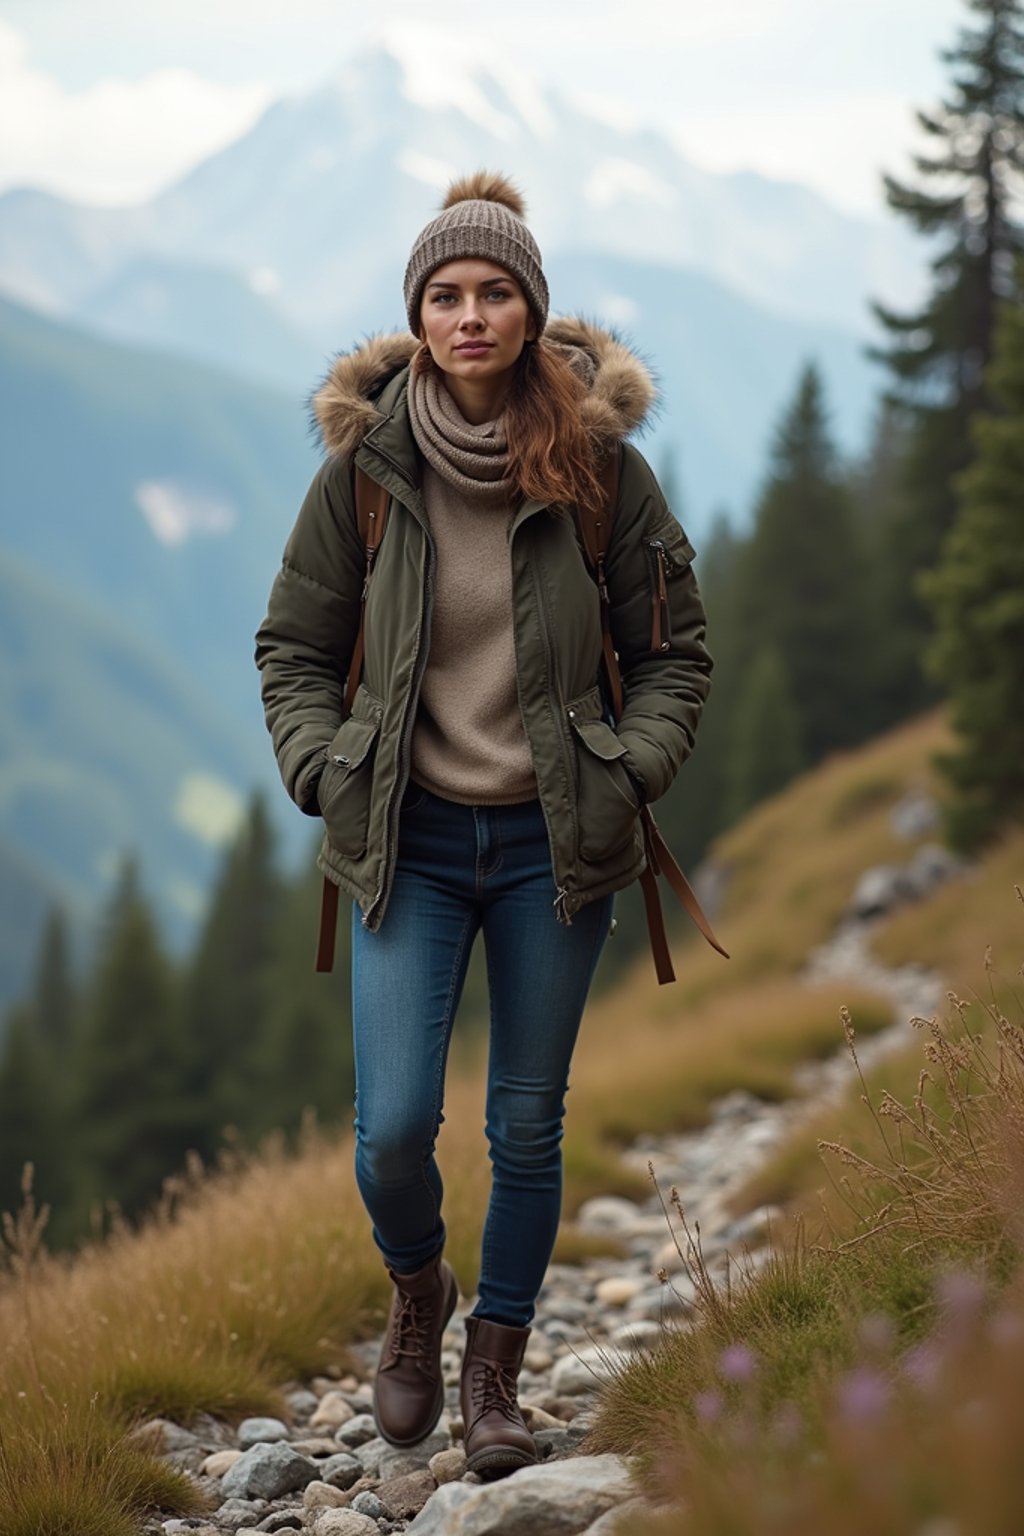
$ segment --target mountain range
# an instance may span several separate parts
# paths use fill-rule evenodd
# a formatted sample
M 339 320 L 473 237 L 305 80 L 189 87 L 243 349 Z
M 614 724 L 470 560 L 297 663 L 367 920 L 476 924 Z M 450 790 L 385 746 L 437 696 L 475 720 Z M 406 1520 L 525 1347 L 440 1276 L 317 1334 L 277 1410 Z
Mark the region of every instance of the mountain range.
M 183 933 L 196 912 L 234 799 L 261 783 L 280 796 L 258 699 L 251 644 L 284 541 L 318 459 L 307 422 L 308 397 L 335 355 L 371 331 L 399 326 L 404 257 L 450 175 L 483 163 L 504 168 L 526 189 L 557 312 L 578 311 L 621 329 L 650 362 L 660 382 L 661 410 L 642 447 L 679 490 L 676 507 L 698 547 L 716 508 L 746 521 L 763 472 L 773 427 L 806 360 L 821 365 L 837 444 L 849 454 L 864 446 L 879 381 L 864 355 L 868 294 L 908 302 L 920 280 L 920 261 L 901 230 L 840 212 L 809 191 L 749 174 L 715 177 L 688 164 L 663 134 L 617 128 L 555 95 L 480 70 L 457 99 L 427 106 L 410 89 L 405 62 L 381 48 L 354 59 L 306 96 L 275 102 L 249 131 L 143 205 L 94 209 L 27 187 L 0 196 L 0 418 L 4 715 L 0 743 L 0 892 L 31 886 L 35 906 L 55 891 L 84 911 L 106 887 L 117 850 L 137 848 L 166 918 Z M 0 954 L 0 997 L 13 962 Z

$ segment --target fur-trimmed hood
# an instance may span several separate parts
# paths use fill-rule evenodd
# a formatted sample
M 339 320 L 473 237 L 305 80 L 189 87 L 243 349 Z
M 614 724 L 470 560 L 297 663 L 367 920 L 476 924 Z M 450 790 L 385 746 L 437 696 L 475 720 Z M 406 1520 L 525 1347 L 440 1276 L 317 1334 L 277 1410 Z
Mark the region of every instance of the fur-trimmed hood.
M 582 408 L 583 419 L 599 454 L 647 425 L 658 404 L 655 376 L 640 356 L 614 331 L 579 317 L 561 317 L 550 320 L 540 341 L 580 352 L 579 358 L 569 360 L 591 384 Z M 375 400 L 387 382 L 409 363 L 420 345 L 408 331 L 373 336 L 352 351 L 337 355 L 324 381 L 310 395 L 307 402 L 311 432 L 328 455 L 351 455 L 381 418 Z

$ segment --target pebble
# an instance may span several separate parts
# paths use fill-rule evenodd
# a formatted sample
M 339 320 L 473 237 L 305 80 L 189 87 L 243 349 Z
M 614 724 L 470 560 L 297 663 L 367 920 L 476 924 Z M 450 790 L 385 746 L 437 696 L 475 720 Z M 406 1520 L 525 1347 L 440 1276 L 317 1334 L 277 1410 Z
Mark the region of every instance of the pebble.
M 339 1509 L 322 1512 L 317 1518 L 313 1527 L 315 1536 L 380 1536 L 380 1530 L 377 1521 L 352 1509 Z
M 260 1443 L 274 1442 L 287 1440 L 289 1433 L 288 1428 L 280 1419 L 268 1417 L 253 1417 L 244 1420 L 238 1427 L 237 1436 L 240 1449 L 245 1451 Z
M 221 1450 L 206 1457 L 201 1469 L 204 1476 L 214 1478 L 221 1478 L 229 1469 L 244 1453 L 240 1450 Z
M 323 1508 L 341 1507 L 345 1505 L 347 1501 L 343 1492 L 337 1487 L 319 1480 L 314 1480 L 307 1485 L 303 1493 L 303 1507 L 308 1511 L 314 1511 Z
M 659 1185 L 642 1201 L 602 1195 L 584 1202 L 575 1219 L 581 1230 L 616 1235 L 627 1258 L 594 1257 L 577 1266 L 553 1263 L 548 1270 L 524 1361 L 519 1397 L 537 1445 L 539 1462 L 491 1485 L 466 1472 L 458 1387 L 467 1316 L 476 1298 L 465 1298 L 444 1333 L 443 1359 L 447 1406 L 435 1431 L 416 1447 L 392 1447 L 380 1437 L 370 1409 L 380 1338 L 354 1342 L 350 1354 L 358 1369 L 285 1383 L 281 1391 L 297 1427 L 267 1416 L 246 1420 L 236 1430 L 202 1414 L 187 1427 L 156 1417 L 132 1431 L 172 1463 L 201 1474 L 222 1504 L 210 1515 L 151 1526 L 163 1536 L 234 1536 L 302 1528 L 316 1536 L 611 1536 L 627 1514 L 634 1529 L 643 1529 L 649 1512 L 622 1458 L 579 1456 L 605 1378 L 627 1365 L 637 1352 L 655 1347 L 664 1330 L 694 1326 L 696 1294 L 688 1272 L 688 1240 L 669 1195 L 678 1188 L 691 1233 L 699 1222 L 702 1256 L 713 1273 L 721 1273 L 727 1253 L 756 1265 L 767 1255 L 766 1236 L 780 1214 L 769 1206 L 735 1219 L 729 1200 L 791 1130 L 845 1093 L 853 1072 L 844 1048 L 827 1060 L 808 1063 L 794 1073 L 801 1095 L 780 1103 L 765 1104 L 744 1091 L 731 1091 L 710 1108 L 707 1125 L 693 1132 L 641 1137 L 621 1155 L 626 1166 L 646 1176 L 651 1166 Z M 897 1024 L 857 1043 L 863 1067 L 906 1042 L 909 1017 L 937 1013 L 944 995 L 938 978 L 918 965 L 888 970 L 873 957 L 868 940 L 879 919 L 856 921 L 846 916 L 829 942 L 811 955 L 802 975 L 808 983 L 849 978 L 890 996 Z
M 350 1421 L 356 1416 L 355 1411 L 340 1391 L 332 1389 L 322 1396 L 309 1421 L 311 1428 L 337 1428 Z

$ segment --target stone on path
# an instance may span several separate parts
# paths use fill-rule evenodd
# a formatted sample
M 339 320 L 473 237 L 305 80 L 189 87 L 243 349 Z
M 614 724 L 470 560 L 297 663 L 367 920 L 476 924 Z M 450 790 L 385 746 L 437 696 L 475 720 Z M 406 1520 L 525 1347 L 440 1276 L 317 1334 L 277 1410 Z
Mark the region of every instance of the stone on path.
M 313 1527 L 314 1536 L 380 1536 L 380 1529 L 376 1521 L 351 1509 L 336 1509 L 322 1512 L 317 1518 Z
M 238 1426 L 237 1435 L 239 1446 L 243 1452 L 250 1449 L 256 1444 L 288 1440 L 289 1429 L 280 1419 L 273 1417 L 251 1417 L 246 1419 Z
M 310 1427 L 315 1429 L 324 1428 L 336 1429 L 354 1418 L 356 1413 L 339 1390 L 331 1390 L 324 1394 L 309 1421 Z
M 223 1450 L 210 1454 L 203 1463 L 201 1469 L 203 1476 L 220 1479 L 241 1457 L 242 1450 Z
M 319 1469 L 311 1460 L 296 1453 L 291 1446 L 282 1442 L 261 1442 L 245 1452 L 225 1474 L 222 1485 L 224 1495 L 245 1498 L 257 1497 L 273 1500 L 303 1488 L 319 1474 Z
M 597 1346 L 578 1351 L 576 1355 L 570 1354 L 557 1361 L 552 1374 L 552 1384 L 554 1392 L 571 1396 L 596 1390 L 602 1382 L 607 1380 L 627 1363 L 628 1357 L 623 1352 L 610 1348 Z
M 475 1487 L 463 1482 L 442 1485 L 407 1530 L 407 1536 L 577 1536 L 605 1512 L 634 1494 L 627 1460 L 618 1456 L 604 1455 L 541 1466 L 523 1468 L 500 1481 Z
M 438 1485 L 458 1480 L 465 1475 L 467 1462 L 465 1451 L 457 1447 L 452 1447 L 436 1453 L 429 1459 L 428 1468 Z
M 317 1479 L 307 1485 L 303 1494 L 303 1506 L 306 1511 L 316 1511 L 322 1509 L 342 1507 L 347 1503 L 346 1495 L 339 1488 Z

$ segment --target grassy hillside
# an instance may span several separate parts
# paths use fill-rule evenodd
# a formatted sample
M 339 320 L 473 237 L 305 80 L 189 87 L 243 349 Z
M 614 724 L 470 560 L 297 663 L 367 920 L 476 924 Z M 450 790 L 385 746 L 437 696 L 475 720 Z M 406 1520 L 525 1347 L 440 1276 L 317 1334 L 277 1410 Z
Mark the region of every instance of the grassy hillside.
M 8 1276 L 0 1285 L 0 1424 L 8 1469 L 29 1482 L 54 1531 L 61 1487 L 106 1498 L 106 1515 L 75 1525 L 77 1536 L 126 1536 L 149 1497 L 184 1511 L 195 1505 L 191 1490 L 117 1437 L 131 1417 L 159 1410 L 183 1419 L 202 1409 L 231 1416 L 277 1405 L 279 1383 L 344 1355 L 346 1342 L 374 1324 L 386 1280 L 353 1186 L 350 1143 L 311 1132 L 301 1155 L 291 1160 L 271 1145 L 258 1157 L 204 1174 L 197 1169 L 170 1188 L 164 1206 L 139 1232 L 121 1231 L 65 1265 L 36 1252 L 26 1215 Z M 644 955 L 621 987 L 592 1006 L 584 1023 L 569 1103 L 567 1214 L 589 1192 L 627 1186 L 613 1154 L 616 1143 L 637 1132 L 698 1124 L 714 1097 L 737 1085 L 768 1096 L 790 1092 L 795 1064 L 841 1044 L 840 1005 L 850 1006 L 862 1032 L 889 1021 L 887 1007 L 853 987 L 808 989 L 797 976 L 806 952 L 829 935 L 863 867 L 878 860 L 908 860 L 913 848 L 893 833 L 888 812 L 908 789 L 930 784 L 929 755 L 945 736 L 942 718 L 933 715 L 825 765 L 752 814 L 714 849 L 729 878 L 718 928 L 735 959 L 727 963 L 688 937 L 675 947 L 679 984 L 658 989 Z M 451 1254 L 464 1289 L 471 1290 L 486 1187 L 480 1070 L 467 1050 L 462 1074 L 451 1083 L 439 1151 L 447 1179 Z M 971 891 L 999 891 L 1006 881 L 1002 851 L 973 873 Z M 959 913 L 945 892 L 920 910 L 948 912 L 950 954 Z M 0 1523 L 0 1530 L 23 1536 L 33 1527 Z M 102 1488 L 94 1467 L 106 1450 Z
M 12 956 L 0 946 L 0 995 L 11 993 L 35 948 L 41 904 L 36 890 L 42 878 L 67 901 L 73 918 L 98 903 L 125 851 L 138 853 L 168 929 L 179 937 L 203 897 L 215 856 L 216 816 L 228 817 L 233 796 L 241 807 L 253 784 L 252 764 L 264 750 L 263 730 L 226 719 L 190 673 L 129 630 L 119 618 L 0 551 L 0 839 L 10 852 L 1 888 L 21 919 L 5 928 L 5 939 L 18 930 L 23 944 Z

